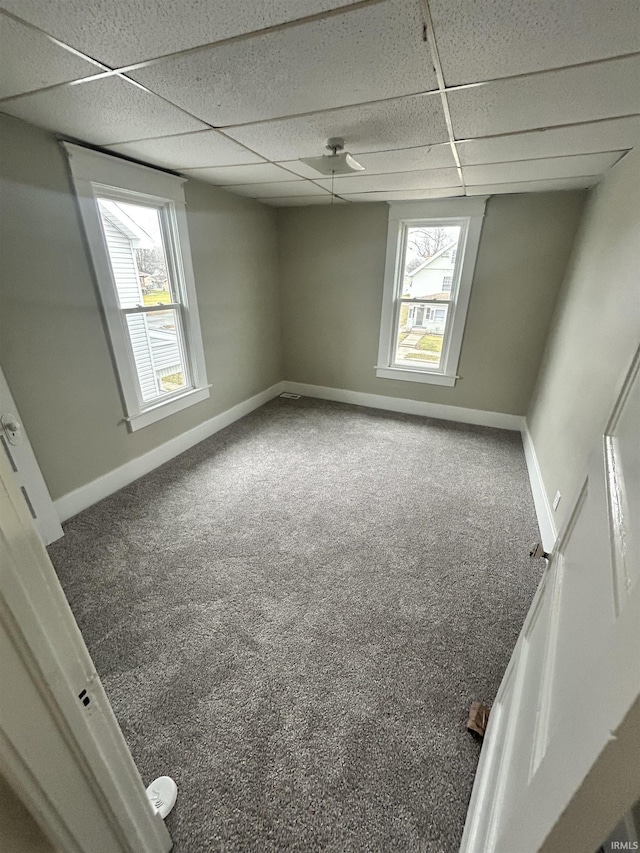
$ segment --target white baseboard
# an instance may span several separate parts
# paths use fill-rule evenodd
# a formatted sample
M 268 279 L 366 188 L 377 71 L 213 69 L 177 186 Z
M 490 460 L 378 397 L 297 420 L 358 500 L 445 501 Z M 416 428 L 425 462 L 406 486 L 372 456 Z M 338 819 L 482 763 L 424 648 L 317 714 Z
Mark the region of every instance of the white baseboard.
M 284 391 L 284 383 L 280 382 L 166 442 L 158 447 L 63 496 L 54 501 L 55 508 L 61 521 L 65 521 L 85 509 L 127 485 L 258 408 Z
M 532 439 L 525 421 L 522 431 L 522 437 L 526 462 L 543 546 L 545 550 L 550 553 L 553 549 L 557 538 L 557 531 L 552 511 L 547 495 L 541 471 Z
M 283 384 L 284 390 L 305 396 L 409 414 L 517 431 L 522 431 L 525 420 L 522 416 L 444 405 L 386 396 L 289 381 L 285 380 Z
M 284 391 L 310 397 L 397 412 L 517 431 L 521 432 L 538 521 L 545 550 L 552 551 L 557 534 L 534 449 L 524 418 L 519 416 L 365 393 L 289 381 L 285 380 L 276 384 L 152 450 L 54 501 L 54 506 L 62 522 L 122 488 L 258 408 Z

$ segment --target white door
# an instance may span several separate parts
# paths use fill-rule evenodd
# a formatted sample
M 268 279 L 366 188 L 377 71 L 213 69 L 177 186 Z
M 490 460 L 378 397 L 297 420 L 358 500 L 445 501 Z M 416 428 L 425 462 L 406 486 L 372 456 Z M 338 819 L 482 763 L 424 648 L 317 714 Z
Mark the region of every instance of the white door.
M 45 546 L 62 537 L 63 533 L 58 516 L 56 512 L 21 420 L 4 375 L 0 368 L 0 443 L 7 457 L 15 479 L 43 542 Z
M 492 709 L 468 813 L 461 849 L 465 853 L 593 853 L 640 794 L 640 451 L 640 350 L 621 388 L 615 409 L 593 452 L 582 487 L 563 528 L 524 625 Z
M 0 454 L 0 767 L 5 778 L 27 806 L 59 853 L 168 853 L 172 842 L 161 817 L 152 808 L 144 787 L 48 556 L 39 538 L 4 454 Z

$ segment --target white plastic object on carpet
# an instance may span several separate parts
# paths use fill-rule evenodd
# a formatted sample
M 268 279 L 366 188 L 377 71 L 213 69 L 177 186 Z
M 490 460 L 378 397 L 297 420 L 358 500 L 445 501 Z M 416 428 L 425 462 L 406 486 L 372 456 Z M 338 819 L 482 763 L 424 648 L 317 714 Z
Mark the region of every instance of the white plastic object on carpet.
M 170 812 L 175 804 L 177 796 L 177 786 L 175 782 L 171 777 L 165 776 L 161 776 L 154 780 L 146 789 L 146 794 L 154 809 L 164 820 Z

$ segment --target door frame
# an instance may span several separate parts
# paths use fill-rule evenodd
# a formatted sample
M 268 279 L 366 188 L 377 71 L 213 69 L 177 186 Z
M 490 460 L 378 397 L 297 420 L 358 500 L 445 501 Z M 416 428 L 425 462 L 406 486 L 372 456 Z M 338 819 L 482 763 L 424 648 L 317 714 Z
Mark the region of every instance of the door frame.
M 57 850 L 75 853 L 167 853 L 173 844 L 162 819 L 151 807 L 141 779 L 54 570 L 13 477 L 7 458 L 0 454 L 0 640 L 3 688 L 0 697 L 0 760 L 5 776 Z

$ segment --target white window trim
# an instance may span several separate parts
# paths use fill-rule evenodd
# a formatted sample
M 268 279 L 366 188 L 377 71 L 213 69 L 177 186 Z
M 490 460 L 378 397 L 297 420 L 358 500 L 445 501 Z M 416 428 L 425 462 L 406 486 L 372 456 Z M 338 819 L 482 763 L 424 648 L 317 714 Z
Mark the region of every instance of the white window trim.
M 487 197 L 478 196 L 470 198 L 431 200 L 390 204 L 383 297 L 378 358 L 375 369 L 377 377 L 449 386 L 454 386 L 458 378 L 458 366 Z M 456 294 L 454 315 L 439 367 L 435 369 L 420 365 L 413 367 L 401 367 L 393 364 L 395 356 L 395 315 L 399 290 L 402 286 L 404 251 L 407 227 L 429 223 L 438 224 L 462 225 L 462 230 L 457 249 L 457 260 L 461 261 L 455 270 L 452 292 Z
M 63 141 L 68 158 L 93 266 L 126 415 L 125 420 L 130 431 L 135 431 L 208 398 L 209 391 L 188 232 L 183 184 L 185 179 Z M 142 202 L 152 199 L 171 203 L 174 216 L 173 227 L 177 236 L 178 248 L 176 263 L 180 268 L 180 281 L 174 284 L 183 291 L 183 323 L 188 353 L 192 387 L 183 392 L 177 391 L 167 399 L 144 405 L 140 398 L 134 360 L 112 277 L 111 267 L 101 225 L 96 198 L 120 190 L 134 203 L 136 194 Z

